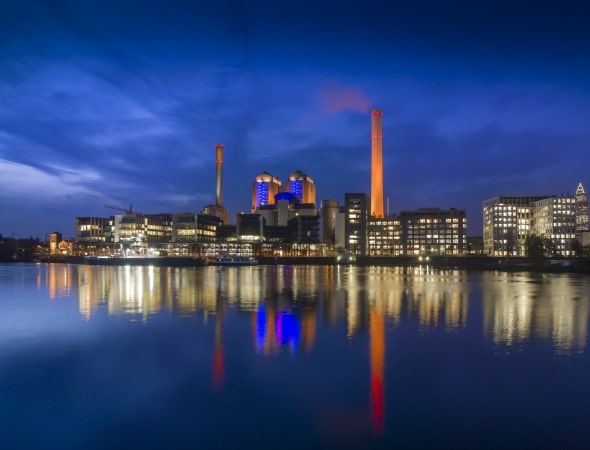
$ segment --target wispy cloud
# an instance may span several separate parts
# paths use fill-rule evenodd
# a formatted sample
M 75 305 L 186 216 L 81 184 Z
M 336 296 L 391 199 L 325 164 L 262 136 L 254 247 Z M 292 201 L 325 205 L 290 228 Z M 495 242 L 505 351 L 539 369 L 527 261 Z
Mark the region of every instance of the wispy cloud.
M 85 183 L 95 183 L 101 180 L 101 176 L 97 173 L 92 171 L 83 171 L 57 166 L 50 168 L 53 174 L 27 165 L 0 159 L 0 177 L 4 186 L 0 192 L 0 198 L 18 198 L 22 200 L 44 201 L 74 197 L 85 195 L 96 196 L 91 189 L 85 187 Z
M 362 89 L 351 86 L 340 86 L 335 83 L 330 83 L 318 94 L 317 99 L 322 108 L 322 113 L 325 115 L 335 114 L 344 111 L 355 111 L 361 113 L 367 113 L 371 106 L 371 101 Z

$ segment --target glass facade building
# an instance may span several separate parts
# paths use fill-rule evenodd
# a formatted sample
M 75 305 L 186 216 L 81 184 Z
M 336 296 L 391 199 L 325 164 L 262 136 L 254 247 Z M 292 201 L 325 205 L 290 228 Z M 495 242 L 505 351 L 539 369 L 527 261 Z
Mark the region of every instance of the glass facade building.
M 484 254 L 491 256 L 526 256 L 525 240 L 531 232 L 534 202 L 550 197 L 551 196 L 499 196 L 483 201 L 483 226 Z
M 541 200 L 534 203 L 533 216 L 532 233 L 538 236 L 544 237 L 550 248 L 547 249 L 548 256 L 568 256 L 572 255 L 572 244 L 575 237 L 576 216 L 574 211 L 575 207 L 576 198 L 571 196 L 566 197 L 553 197 Z

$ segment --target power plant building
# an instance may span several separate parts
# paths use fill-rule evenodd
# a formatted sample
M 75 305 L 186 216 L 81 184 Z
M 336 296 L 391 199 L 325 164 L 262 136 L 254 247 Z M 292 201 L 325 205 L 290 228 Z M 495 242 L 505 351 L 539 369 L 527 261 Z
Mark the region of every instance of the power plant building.
M 340 210 L 340 206 L 338 200 L 322 200 L 320 211 L 322 226 L 322 242 L 329 246 L 335 246 L 336 242 L 336 223 L 338 214 Z
M 223 154 L 224 144 L 215 144 L 216 154 L 216 200 L 215 204 L 211 204 L 204 207 L 202 211 L 202 214 L 215 216 L 220 218 L 224 224 L 230 224 L 230 218 L 228 210 L 223 205 Z
M 287 191 L 293 194 L 298 198 L 300 203 L 316 204 L 316 188 L 313 179 L 309 176 L 298 170 L 289 175 L 287 183 Z
M 282 183 L 280 179 L 266 172 L 264 172 L 257 176 L 256 176 L 252 186 L 252 212 L 265 205 L 271 205 L 275 203 L 275 196 L 282 191 Z
M 384 218 L 383 177 L 382 146 L 382 112 L 379 108 L 371 111 L 371 121 L 372 125 L 371 130 L 372 134 L 371 141 L 371 199 L 370 215 L 377 218 Z

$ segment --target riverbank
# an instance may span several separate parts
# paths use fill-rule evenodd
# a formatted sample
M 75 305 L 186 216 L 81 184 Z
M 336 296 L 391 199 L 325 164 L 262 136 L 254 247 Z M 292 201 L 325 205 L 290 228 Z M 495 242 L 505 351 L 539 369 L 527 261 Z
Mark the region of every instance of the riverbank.
M 590 258 L 570 259 L 537 259 L 522 257 L 457 256 L 436 256 L 421 259 L 417 257 L 399 256 L 358 256 L 355 265 L 360 266 L 416 267 L 425 266 L 440 269 L 514 271 L 548 272 L 557 273 L 590 273 Z M 257 257 L 259 265 L 337 265 L 335 257 L 305 257 Z M 153 265 L 168 267 L 188 266 L 187 261 L 193 259 L 188 257 L 166 257 L 164 258 L 153 258 Z M 55 255 L 41 262 L 76 264 L 85 264 L 84 256 L 75 256 Z M 133 265 L 133 260 L 128 262 Z

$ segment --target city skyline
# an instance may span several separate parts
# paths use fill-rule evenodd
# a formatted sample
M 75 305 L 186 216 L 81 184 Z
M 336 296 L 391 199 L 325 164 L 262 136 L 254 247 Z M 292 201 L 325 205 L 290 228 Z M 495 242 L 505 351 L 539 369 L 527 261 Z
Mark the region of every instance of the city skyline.
M 172 2 L 83 2 L 61 2 L 59 6 L 33 1 L 0 4 L 0 94 L 3 100 L 0 109 L 0 209 L 0 233 L 20 237 L 45 235 L 55 230 L 72 237 L 75 216 L 108 216 L 114 214 L 102 205 L 113 204 L 147 213 L 199 211 L 216 200 L 215 143 L 224 143 L 223 202 L 234 222 L 236 212 L 251 210 L 251 180 L 263 171 L 284 176 L 298 168 L 315 180 L 318 206 L 323 199 L 343 202 L 345 192 L 371 192 L 371 109 L 383 110 L 383 195 L 391 200 L 391 213 L 429 207 L 467 209 L 469 235 L 481 235 L 482 201 L 498 195 L 545 195 L 574 193 L 579 181 L 588 186 L 590 135 L 589 65 L 583 58 L 589 38 L 582 9 L 537 3 L 475 5 L 464 1 L 442 6 L 435 2 L 400 3 L 376 2 L 371 12 L 355 1 L 318 5 L 311 2 L 285 2 L 280 5 L 235 0 L 216 4 Z

